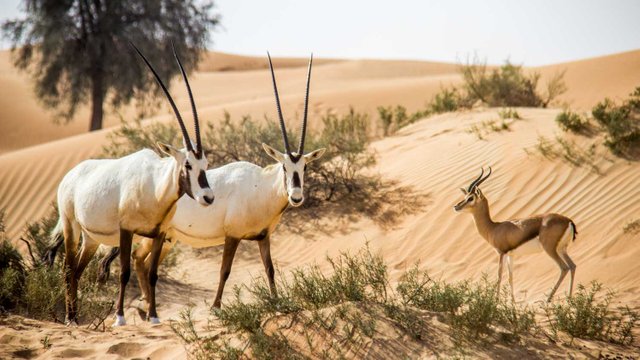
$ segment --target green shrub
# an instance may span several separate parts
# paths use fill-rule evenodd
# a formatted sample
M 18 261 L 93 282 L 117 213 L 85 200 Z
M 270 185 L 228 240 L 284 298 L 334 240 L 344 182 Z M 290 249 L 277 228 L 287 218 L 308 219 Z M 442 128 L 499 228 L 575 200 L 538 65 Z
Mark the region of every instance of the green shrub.
M 401 297 L 403 303 L 417 308 L 431 311 L 442 312 L 453 314 L 463 305 L 468 288 L 468 283 L 464 282 L 455 284 L 449 284 L 442 281 L 436 281 L 430 278 L 426 272 L 420 271 L 417 265 L 402 275 L 396 289 Z
M 465 102 L 465 100 L 460 94 L 457 88 L 452 87 L 450 88 L 442 88 L 429 102 L 427 106 L 427 110 L 431 113 L 437 114 L 442 113 L 455 111 L 463 107 L 470 107 Z
M 615 313 L 611 308 L 611 304 L 614 294 L 609 291 L 602 296 L 603 289 L 602 284 L 593 281 L 588 289 L 583 285 L 578 285 L 577 291 L 573 296 L 560 303 L 549 304 L 545 309 L 551 329 L 554 335 L 559 331 L 565 332 L 573 338 L 593 339 L 623 344 L 631 344 L 634 338 L 632 333 L 640 323 L 640 314 L 631 310 L 627 307 L 619 309 L 619 313 Z
M 569 131 L 575 133 L 584 133 L 588 130 L 589 126 L 588 120 L 583 118 L 578 114 L 569 110 L 565 110 L 556 116 L 555 120 L 559 127 L 564 131 Z
M 627 157 L 637 157 L 640 147 L 640 86 L 620 105 L 616 105 L 611 99 L 606 99 L 595 106 L 592 110 L 593 117 L 606 132 L 605 140 L 605 144 L 615 155 Z
M 504 108 L 497 111 L 500 118 L 504 120 L 507 119 L 519 120 L 522 119 L 519 113 L 515 109 L 511 108 Z
M 551 78 L 547 84 L 546 92 L 542 93 L 537 90 L 540 74 L 535 72 L 527 74 L 521 65 L 514 65 L 508 61 L 499 68 L 489 69 L 485 63 L 476 58 L 460 67 L 464 82 L 465 98 L 468 103 L 474 103 L 480 101 L 492 107 L 522 106 L 527 107 L 546 107 L 567 90 L 563 80 L 564 73 L 560 73 Z
M 394 107 L 390 106 L 386 107 L 380 106 L 377 108 L 379 120 L 383 131 L 383 136 L 388 136 L 393 134 L 402 128 L 415 122 L 420 119 L 429 115 L 429 111 L 417 111 L 409 114 L 404 106 L 398 105 Z

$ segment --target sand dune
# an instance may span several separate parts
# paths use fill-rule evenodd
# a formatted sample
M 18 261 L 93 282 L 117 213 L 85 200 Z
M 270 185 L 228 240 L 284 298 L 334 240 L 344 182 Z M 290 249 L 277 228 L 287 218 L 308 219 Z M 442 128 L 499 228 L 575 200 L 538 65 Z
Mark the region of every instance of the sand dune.
M 282 228 L 275 234 L 271 252 L 281 271 L 308 264 L 345 250 L 359 250 L 368 240 L 374 250 L 382 252 L 394 276 L 417 262 L 433 274 L 451 281 L 478 277 L 484 272 L 495 278 L 497 255 L 476 232 L 470 215 L 453 213 L 452 205 L 461 198 L 458 189 L 478 174 L 480 165 L 491 165 L 496 172 L 482 187 L 496 220 L 550 211 L 562 213 L 575 220 L 580 234 L 569 250 L 578 267 L 576 280 L 583 284 L 595 279 L 618 291 L 621 302 L 639 309 L 640 249 L 637 245 L 638 235 L 622 233 L 623 224 L 640 217 L 640 189 L 637 185 L 640 164 L 615 158 L 599 147 L 597 164 L 602 174 L 569 165 L 559 160 L 549 161 L 523 151 L 536 143 L 539 135 L 552 136 L 559 131 L 553 119 L 559 110 L 518 109 L 524 119 L 513 123 L 510 131 L 490 134 L 482 141 L 466 131 L 474 124 L 499 118 L 496 109 L 444 114 L 417 122 L 391 137 L 375 142 L 372 146 L 379 156 L 374 171 L 423 193 L 424 205 L 389 228 L 380 226 L 367 217 L 349 223 L 345 231 L 328 232 L 324 229 L 312 229 L 301 235 Z M 184 355 L 184 350 L 165 322 L 189 304 L 194 304 L 197 318 L 204 319 L 208 308 L 203 301 L 212 299 L 219 274 L 220 248 L 197 252 L 184 247 L 181 262 L 170 278 L 163 277 L 159 285 L 159 311 L 165 323 L 153 327 L 139 320 L 135 290 L 129 292 L 127 317 L 132 325 L 104 333 L 80 329 L 70 330 L 55 324 L 14 317 L 4 318 L 0 332 L 0 357 L 16 356 L 104 358 L 129 358 L 136 357 L 173 358 Z M 2 67 L 0 81 L 14 85 L 14 91 L 5 90 L 3 101 L 8 110 L 2 115 L 0 157 L 0 207 L 7 210 L 8 236 L 17 238 L 26 221 L 35 221 L 49 211 L 49 205 L 55 198 L 56 186 L 67 171 L 82 160 L 99 154 L 109 129 L 89 134 L 79 134 L 85 127 L 79 121 L 67 128 L 53 127 L 31 97 L 23 77 Z M 329 60 L 318 64 L 314 71 L 312 100 L 313 122 L 320 118 L 316 115 L 331 108 L 341 112 L 351 105 L 373 113 L 376 106 L 401 104 L 416 109 L 443 84 L 459 82 L 455 65 L 422 62 Z M 251 59 L 223 54 L 214 63 L 228 61 L 230 65 L 216 68 L 204 62 L 199 73 L 194 74 L 193 85 L 202 118 L 215 122 L 226 109 L 233 115 L 275 113 L 268 73 Z M 586 108 L 605 96 L 622 97 L 640 82 L 640 50 L 612 56 L 540 68 L 545 76 L 566 67 L 569 91 L 565 99 Z M 515 287 L 518 300 L 530 303 L 543 299 L 559 275 L 557 266 L 544 254 L 526 256 L 515 260 Z M 285 114 L 295 127 L 295 114 L 301 111 L 306 68 L 303 58 L 277 70 Z M 264 272 L 256 245 L 241 244 L 226 290 Z M 188 110 L 188 101 L 178 81 L 172 86 L 180 107 Z M 596 139 L 572 137 L 578 146 L 586 147 Z M 148 121 L 172 121 L 165 107 L 159 116 Z M 39 341 L 49 335 L 53 346 L 45 351 Z M 342 219 L 328 218 L 323 220 L 338 225 Z M 0 65 L 8 63 L 4 52 Z

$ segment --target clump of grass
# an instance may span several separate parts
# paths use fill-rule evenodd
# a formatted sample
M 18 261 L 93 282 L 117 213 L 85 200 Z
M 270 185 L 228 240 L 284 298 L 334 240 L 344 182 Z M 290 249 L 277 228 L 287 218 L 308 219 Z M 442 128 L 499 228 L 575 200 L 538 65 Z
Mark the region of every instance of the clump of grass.
M 584 118 L 577 113 L 573 112 L 569 110 L 565 110 L 556 116 L 555 120 L 561 130 L 566 131 L 572 132 L 578 134 L 584 133 L 588 132 L 589 128 L 589 123 L 588 119 Z
M 498 114 L 501 119 L 507 119 L 520 120 L 522 119 L 520 115 L 517 111 L 516 109 L 510 108 L 504 108 L 499 110 L 498 109 Z
M 468 133 L 473 134 L 480 140 L 484 140 L 487 135 L 491 133 L 497 133 L 505 131 L 510 131 L 511 127 L 510 122 L 507 122 L 504 118 L 499 120 L 493 120 L 483 121 L 479 123 L 471 125 L 466 131 Z
M 628 234 L 635 234 L 640 233 L 640 219 L 636 219 L 626 223 L 623 227 L 623 233 Z
M 604 290 L 602 284 L 593 281 L 589 287 L 579 284 L 577 290 L 573 296 L 560 303 L 549 304 L 545 309 L 553 336 L 557 337 L 558 332 L 564 332 L 571 336 L 571 341 L 575 338 L 593 339 L 622 344 L 630 344 L 634 341 L 633 331 L 640 323 L 640 314 L 627 307 L 619 308 L 617 313 L 610 308 L 614 295 L 611 291 L 606 291 L 604 295 L 602 294 Z
M 454 87 L 449 88 L 443 88 L 431 99 L 427 105 L 427 109 L 431 114 L 436 114 L 455 111 L 461 108 L 469 107 L 464 98 L 460 93 L 458 89 Z

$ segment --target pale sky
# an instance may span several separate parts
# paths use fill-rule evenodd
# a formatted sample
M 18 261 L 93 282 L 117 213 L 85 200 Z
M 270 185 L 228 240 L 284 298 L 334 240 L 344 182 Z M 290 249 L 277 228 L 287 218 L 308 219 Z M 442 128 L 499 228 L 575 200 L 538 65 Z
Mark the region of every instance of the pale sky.
M 210 49 L 232 53 L 263 56 L 266 50 L 277 56 L 307 56 L 312 50 L 317 57 L 409 59 L 455 62 L 475 53 L 493 63 L 500 63 L 507 59 L 528 65 L 542 65 L 640 49 L 640 0 L 550 0 L 530 1 L 496 0 L 455 0 L 451 1 L 419 0 L 378 1 L 320 0 L 217 0 L 215 11 L 221 15 L 222 27 L 213 32 Z M 0 4 L 0 19 L 19 16 L 18 5 L 20 0 L 2 0 Z M 9 45 L 4 41 L 1 46 L 5 48 Z

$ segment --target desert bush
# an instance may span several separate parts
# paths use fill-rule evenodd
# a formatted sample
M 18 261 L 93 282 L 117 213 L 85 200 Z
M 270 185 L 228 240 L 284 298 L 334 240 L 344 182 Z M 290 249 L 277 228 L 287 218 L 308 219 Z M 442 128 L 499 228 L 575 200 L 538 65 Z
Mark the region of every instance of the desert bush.
M 551 160 L 560 159 L 573 166 L 578 167 L 588 167 L 593 172 L 597 174 L 601 173 L 599 166 L 597 164 L 598 158 L 596 150 L 596 144 L 592 144 L 586 148 L 579 147 L 574 141 L 568 140 L 560 136 L 556 136 L 553 140 L 540 135 L 536 144 L 530 149 L 525 149 L 525 152 L 530 155 L 534 155 L 538 153 L 545 158 Z
M 493 107 L 523 106 L 528 107 L 546 107 L 567 90 L 563 80 L 564 73 L 560 73 L 551 78 L 547 84 L 546 92 L 542 93 L 537 90 L 540 77 L 540 74 L 535 72 L 527 74 L 521 65 L 515 65 L 508 61 L 499 68 L 489 69 L 485 63 L 475 58 L 460 67 L 464 82 L 465 97 L 468 103 L 482 102 Z
M 458 89 L 454 87 L 448 88 L 443 88 L 437 93 L 432 98 L 427 105 L 427 112 L 437 114 L 447 112 L 455 111 L 461 108 L 466 107 L 470 107 L 470 105 L 463 95 L 461 95 Z
M 610 308 L 615 293 L 608 291 L 603 295 L 603 285 L 593 281 L 588 288 L 580 284 L 573 296 L 560 303 L 549 304 L 545 309 L 553 335 L 557 336 L 559 330 L 568 334 L 573 338 L 593 339 L 623 344 L 631 344 L 634 338 L 633 331 L 640 323 L 640 314 L 626 307 L 618 309 L 618 314 Z
M 467 133 L 474 134 L 479 140 L 483 140 L 488 135 L 492 133 L 497 133 L 511 130 L 511 123 L 504 119 L 498 120 L 489 120 L 474 124 L 469 127 L 466 131 Z
M 388 136 L 393 134 L 402 128 L 415 122 L 420 119 L 429 115 L 429 111 L 417 111 L 413 113 L 408 113 L 406 107 L 399 105 L 394 107 L 390 106 L 386 107 L 380 106 L 377 108 L 379 120 L 383 131 L 383 136 Z
M 58 261 L 51 269 L 41 261 L 45 253 L 51 231 L 57 221 L 57 213 L 53 211 L 48 215 L 33 223 L 28 224 L 24 230 L 25 236 L 20 238 L 27 246 L 30 260 L 26 262 L 18 250 L 8 239 L 4 239 L 0 245 L 0 293 L 0 305 L 5 310 L 9 310 L 28 317 L 62 322 L 64 318 L 64 272 L 62 264 Z M 111 312 L 115 297 L 115 286 L 99 287 L 96 283 L 98 268 L 98 260 L 95 256 L 88 266 L 79 285 L 79 315 L 81 322 L 87 323 L 89 327 L 96 329 L 102 325 L 104 330 L 104 321 Z
M 640 233 L 640 219 L 634 219 L 636 220 L 629 221 L 624 224 L 623 229 L 623 233 L 628 234 L 635 234 Z
M 455 284 L 449 284 L 442 281 L 438 281 L 431 279 L 425 271 L 420 271 L 417 265 L 402 275 L 396 289 L 401 298 L 403 303 L 417 308 L 431 311 L 442 312 L 453 314 L 463 305 L 468 288 L 468 283 L 464 282 Z
M 306 172 L 304 208 L 316 207 L 326 201 L 339 201 L 354 195 L 358 197 L 371 191 L 371 186 L 379 182 L 377 177 L 364 174 L 363 170 L 375 164 L 375 157 L 368 149 L 370 138 L 368 116 L 352 110 L 341 116 L 328 113 L 322 117 L 322 131 L 307 130 L 306 149 L 325 147 L 328 151 L 322 161 L 310 163 Z M 257 121 L 246 115 L 238 122 L 233 122 L 228 112 L 219 124 L 208 123 L 204 126 L 203 145 L 211 167 L 218 167 L 234 161 L 250 161 L 262 167 L 274 162 L 264 151 L 261 144 L 266 143 L 278 148 L 282 141 L 279 125 L 269 120 L 262 122 Z M 110 141 L 103 149 L 103 155 L 111 157 L 119 157 L 144 148 L 155 148 L 155 140 L 181 146 L 177 126 L 173 124 L 156 123 L 146 126 L 138 121 L 131 124 L 123 123 L 122 127 L 109 135 Z M 289 133 L 290 144 L 296 144 L 298 134 Z
M 605 139 L 605 144 L 615 155 L 627 157 L 636 157 L 640 148 L 640 87 L 638 87 L 620 106 L 608 98 L 596 105 L 592 110 L 593 117 L 604 130 L 606 134 Z
M 569 110 L 565 110 L 556 116 L 555 120 L 559 127 L 564 131 L 569 131 L 575 133 L 585 133 L 589 129 L 589 125 L 588 120 L 584 118 L 577 113 L 573 112 Z

